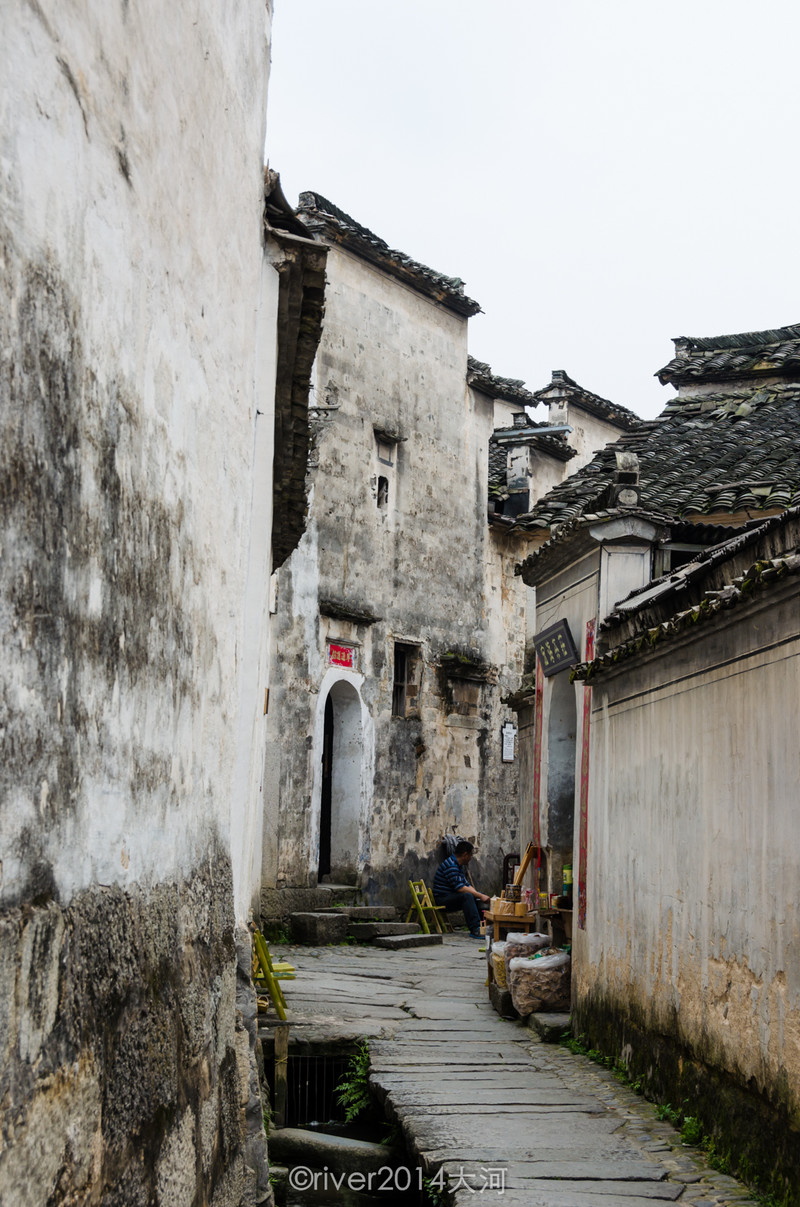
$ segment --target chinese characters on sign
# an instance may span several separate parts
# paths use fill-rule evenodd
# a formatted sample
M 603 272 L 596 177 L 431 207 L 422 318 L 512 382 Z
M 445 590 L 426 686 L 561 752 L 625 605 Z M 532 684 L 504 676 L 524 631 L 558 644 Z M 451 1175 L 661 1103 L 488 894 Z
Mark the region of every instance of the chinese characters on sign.
M 502 727 L 501 731 L 502 737 L 502 760 L 504 763 L 513 762 L 515 755 L 515 742 L 517 731 L 514 725 L 507 721 Z
M 578 662 L 578 655 L 566 620 L 562 620 L 544 630 L 534 637 L 534 645 L 545 676 L 550 676 Z
M 338 666 L 347 669 L 354 669 L 354 659 L 355 651 L 353 647 L 330 643 L 328 647 L 328 661 L 329 665 Z

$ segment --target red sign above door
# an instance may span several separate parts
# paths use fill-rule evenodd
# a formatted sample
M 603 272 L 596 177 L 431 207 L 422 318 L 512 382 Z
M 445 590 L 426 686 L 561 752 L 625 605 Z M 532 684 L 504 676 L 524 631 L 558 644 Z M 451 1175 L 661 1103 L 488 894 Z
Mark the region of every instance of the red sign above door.
M 330 643 L 328 647 L 328 659 L 329 665 L 339 666 L 348 669 L 354 669 L 354 654 L 355 652 L 353 647 Z

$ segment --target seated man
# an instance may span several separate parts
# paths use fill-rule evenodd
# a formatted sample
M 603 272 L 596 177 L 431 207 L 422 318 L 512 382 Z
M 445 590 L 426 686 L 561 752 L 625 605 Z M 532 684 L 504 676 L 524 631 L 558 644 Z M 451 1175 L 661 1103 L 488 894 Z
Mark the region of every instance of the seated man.
M 462 910 L 472 938 L 482 938 L 479 929 L 482 917 L 478 902 L 486 904 L 491 900 L 488 895 L 479 892 L 470 884 L 463 870 L 472 858 L 474 849 L 472 844 L 465 840 L 461 840 L 456 845 L 454 854 L 445 859 L 438 867 L 433 880 L 433 895 L 435 903 L 444 907 L 448 910 Z

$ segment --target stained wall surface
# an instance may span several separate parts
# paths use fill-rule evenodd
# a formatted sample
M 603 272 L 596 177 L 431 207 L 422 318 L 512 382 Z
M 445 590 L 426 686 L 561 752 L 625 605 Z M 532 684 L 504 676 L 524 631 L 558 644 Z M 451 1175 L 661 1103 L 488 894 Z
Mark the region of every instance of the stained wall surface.
M 765 1099 L 796 1131 L 800 1128 L 800 928 L 795 888 L 800 870 L 797 836 L 797 789 L 800 767 L 795 731 L 800 645 L 796 591 L 773 589 L 756 605 L 736 609 L 726 622 L 664 645 L 662 653 L 598 678 L 593 688 L 587 931 L 576 935 L 576 1000 L 582 1020 L 615 1018 L 620 1032 L 628 1022 L 671 1041 L 688 1054 Z
M 271 1192 L 247 1174 L 242 1122 L 249 1108 L 249 1034 L 236 1010 L 236 924 L 244 922 L 259 870 L 244 862 L 245 837 L 259 818 L 246 751 L 258 737 L 257 701 L 242 691 L 241 666 L 266 665 L 267 645 L 258 621 L 244 623 L 248 583 L 264 601 L 266 554 L 251 550 L 252 515 L 268 536 L 269 477 L 255 484 L 254 463 L 272 460 L 257 430 L 259 409 L 271 424 L 270 359 L 255 356 L 276 289 L 262 246 L 264 117 L 269 57 L 269 7 L 251 1 L 223 14 L 215 5 L 41 3 L 5 5 L 0 70 L 0 340 L 2 569 L 0 643 L 3 668 L 0 836 L 0 1049 L 4 1111 L 0 1199 L 9 1203 L 91 1198 L 106 1203 L 238 1202 Z
M 487 522 L 488 441 L 493 427 L 493 401 L 466 387 L 467 320 L 339 247 L 329 254 L 325 327 L 316 363 L 317 426 L 308 528 L 299 548 L 278 574 L 275 652 L 265 793 L 267 800 L 266 835 L 274 835 L 277 855 L 271 869 L 265 841 L 265 887 L 313 886 L 319 873 L 324 705 L 329 690 L 343 677 L 358 694 L 362 710 L 357 857 L 332 870 L 332 877 L 357 879 L 374 900 L 405 902 L 409 875 L 429 875 L 437 864 L 440 835 L 450 828 L 479 842 L 474 878 L 499 885 L 503 853 L 517 851 L 517 764 L 501 762 L 501 725 L 514 717 L 500 699 L 521 673 L 524 642 L 524 589 L 512 569 L 520 554 L 517 539 L 490 531 Z M 398 641 L 419 655 L 405 715 L 393 713 Z M 353 648 L 353 668 L 337 669 L 330 644 Z

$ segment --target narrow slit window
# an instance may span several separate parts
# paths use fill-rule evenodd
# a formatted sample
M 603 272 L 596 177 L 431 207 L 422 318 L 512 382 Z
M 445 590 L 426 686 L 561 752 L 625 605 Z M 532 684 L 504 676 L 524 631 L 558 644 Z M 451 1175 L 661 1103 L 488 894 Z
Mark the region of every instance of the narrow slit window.
M 389 499 L 389 483 L 388 478 L 379 475 L 377 483 L 377 505 L 379 510 L 387 510 Z
M 420 682 L 422 663 L 420 647 L 408 643 L 396 642 L 394 649 L 394 670 L 392 712 L 394 716 L 405 717 L 418 715 Z

